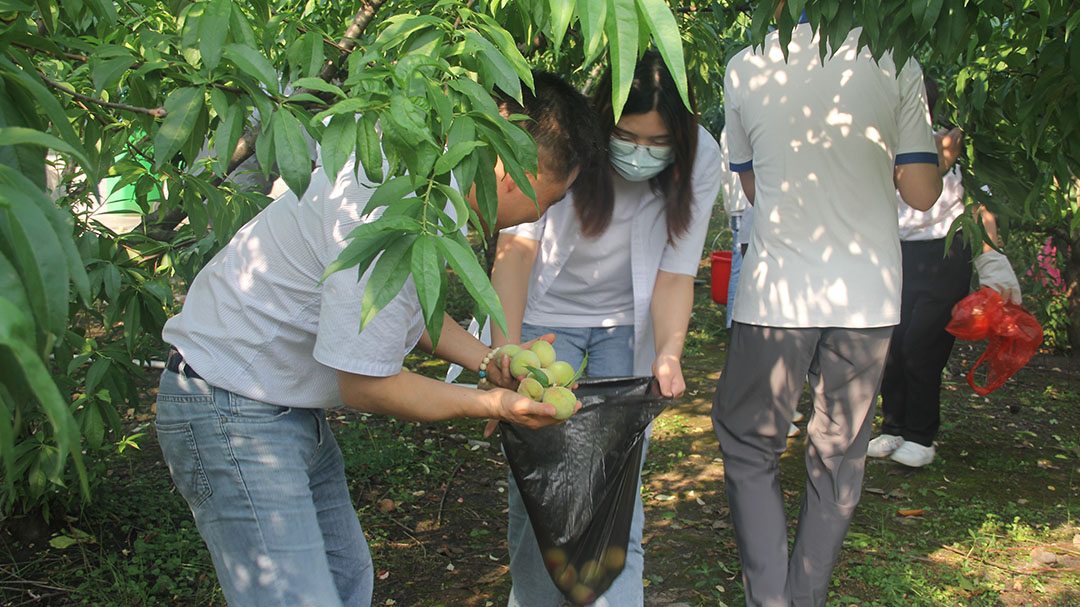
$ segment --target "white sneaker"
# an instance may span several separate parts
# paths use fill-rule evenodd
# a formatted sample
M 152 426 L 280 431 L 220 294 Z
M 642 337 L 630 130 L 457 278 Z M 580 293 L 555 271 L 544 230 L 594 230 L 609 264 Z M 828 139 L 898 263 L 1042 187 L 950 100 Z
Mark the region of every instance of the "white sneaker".
M 886 434 L 882 434 L 870 441 L 867 450 L 867 456 L 871 457 L 880 458 L 888 457 L 900 447 L 905 441 L 901 436 Z
M 796 409 L 792 422 L 797 423 L 801 422 L 805 419 L 805 415 L 797 410 Z
M 934 460 L 935 454 L 935 448 L 932 446 L 928 447 L 909 441 L 905 441 L 890 455 L 890 459 L 897 462 L 910 467 L 922 467 L 928 465 Z
M 797 437 L 801 432 L 800 428 L 796 426 L 797 425 L 793 424 L 789 424 L 789 429 L 787 435 L 788 438 Z

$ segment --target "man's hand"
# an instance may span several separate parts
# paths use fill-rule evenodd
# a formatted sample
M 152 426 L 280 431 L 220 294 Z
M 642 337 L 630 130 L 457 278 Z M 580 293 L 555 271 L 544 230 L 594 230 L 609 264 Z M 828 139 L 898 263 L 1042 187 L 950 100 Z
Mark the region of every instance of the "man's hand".
M 670 354 L 658 356 L 652 367 L 653 375 L 658 379 L 661 394 L 666 397 L 680 397 L 685 391 L 686 387 L 681 368 L 681 364 L 679 358 Z
M 554 405 L 538 402 L 517 393 L 495 387 L 491 392 L 491 396 L 496 399 L 495 406 L 499 417 L 489 421 L 484 432 L 484 437 L 491 436 L 500 421 L 505 421 L 533 429 L 559 424 L 565 420 L 559 420 L 554 417 L 556 411 Z M 575 414 L 581 407 L 581 401 L 576 401 L 574 410 Z

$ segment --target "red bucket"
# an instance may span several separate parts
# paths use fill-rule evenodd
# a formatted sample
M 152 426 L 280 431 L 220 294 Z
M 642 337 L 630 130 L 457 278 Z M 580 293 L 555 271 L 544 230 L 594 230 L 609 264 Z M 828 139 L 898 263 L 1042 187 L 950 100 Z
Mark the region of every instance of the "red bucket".
M 709 253 L 711 266 L 711 297 L 714 302 L 727 305 L 729 294 L 729 283 L 731 271 L 732 257 L 732 251 L 713 251 Z

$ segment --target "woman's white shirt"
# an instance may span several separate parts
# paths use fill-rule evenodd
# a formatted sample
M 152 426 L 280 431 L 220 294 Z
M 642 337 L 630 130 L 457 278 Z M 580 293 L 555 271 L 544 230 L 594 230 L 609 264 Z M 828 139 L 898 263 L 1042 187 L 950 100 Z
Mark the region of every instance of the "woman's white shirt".
M 699 126 L 697 151 L 692 176 L 693 189 L 691 221 L 687 231 L 673 242 L 669 243 L 663 203 L 647 182 L 631 183 L 616 177 L 616 205 L 637 202 L 637 211 L 631 218 L 629 229 L 630 280 L 633 296 L 633 323 L 635 330 L 635 374 L 649 374 L 655 357 L 650 305 L 658 270 L 694 276 L 698 270 L 713 206 L 719 192 L 722 175 L 719 145 L 707 130 Z M 537 302 L 546 297 L 576 248 L 590 246 L 591 240 L 583 237 L 569 194 L 566 200 L 550 208 L 539 221 L 506 229 L 504 233 L 539 241 L 539 249 L 532 270 L 526 308 L 535 307 Z

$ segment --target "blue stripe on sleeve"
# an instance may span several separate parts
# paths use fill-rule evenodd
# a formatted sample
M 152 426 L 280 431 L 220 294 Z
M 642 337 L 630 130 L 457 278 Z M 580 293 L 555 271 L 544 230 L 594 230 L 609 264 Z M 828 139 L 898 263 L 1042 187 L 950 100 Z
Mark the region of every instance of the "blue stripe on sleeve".
M 938 164 L 938 156 L 936 153 L 926 152 L 913 152 L 909 153 L 905 153 L 897 154 L 894 163 L 896 165 L 919 163 Z
M 738 173 L 750 171 L 753 169 L 753 160 L 742 163 L 729 162 L 729 167 L 731 171 Z

